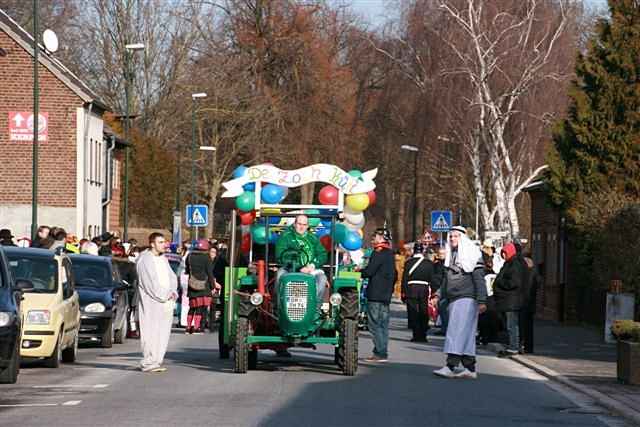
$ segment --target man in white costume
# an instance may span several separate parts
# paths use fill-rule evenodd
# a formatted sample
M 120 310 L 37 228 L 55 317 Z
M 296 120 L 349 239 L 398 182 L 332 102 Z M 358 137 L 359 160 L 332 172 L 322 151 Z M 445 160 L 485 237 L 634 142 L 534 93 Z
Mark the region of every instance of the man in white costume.
M 161 233 L 152 233 L 149 238 L 150 249 L 143 252 L 138 258 L 136 266 L 139 280 L 139 304 L 140 338 L 143 355 L 140 367 L 143 372 L 163 372 L 167 369 L 161 366 L 168 346 L 172 325 L 174 305 L 177 298 L 177 278 L 171 269 L 167 259 L 164 255 L 166 248 L 166 241 Z

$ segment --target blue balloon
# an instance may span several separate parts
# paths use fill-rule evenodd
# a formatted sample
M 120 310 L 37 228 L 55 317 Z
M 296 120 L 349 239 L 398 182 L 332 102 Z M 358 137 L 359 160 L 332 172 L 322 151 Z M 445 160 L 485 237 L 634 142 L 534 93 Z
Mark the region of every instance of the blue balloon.
M 262 188 L 261 194 L 261 198 L 264 203 L 269 204 L 276 204 L 280 202 L 284 197 L 284 192 L 283 187 L 273 184 L 268 184 Z
M 362 245 L 362 239 L 357 232 L 350 231 L 346 235 L 344 239 L 341 244 L 347 250 L 352 251 L 360 249 Z
M 324 228 L 317 228 L 315 233 L 318 238 L 325 236 L 330 234 L 330 228 L 326 228 L 322 227 Z
M 248 183 L 243 185 L 243 190 L 248 191 L 255 191 L 255 182 L 250 182 Z
M 243 165 L 240 165 L 232 172 L 233 178 L 238 178 L 243 177 L 247 169 L 247 167 Z
M 279 234 L 275 233 L 276 232 L 271 231 L 269 237 L 269 243 L 274 244 L 276 243 L 279 237 Z
M 276 225 L 280 223 L 281 218 L 279 217 L 269 217 L 269 224 L 274 225 Z
M 321 219 L 321 222 L 324 227 L 330 229 L 332 224 L 332 221 L 329 219 Z

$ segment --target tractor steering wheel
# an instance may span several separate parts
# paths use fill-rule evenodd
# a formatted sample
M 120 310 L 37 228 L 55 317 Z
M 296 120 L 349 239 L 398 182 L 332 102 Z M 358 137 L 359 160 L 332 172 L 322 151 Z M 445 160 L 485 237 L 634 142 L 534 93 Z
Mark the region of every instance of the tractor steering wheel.
M 287 269 L 290 265 L 291 270 L 297 271 L 301 268 L 309 264 L 310 257 L 305 251 L 297 249 L 291 248 L 286 248 L 282 253 L 280 257 L 283 262 L 283 266 Z

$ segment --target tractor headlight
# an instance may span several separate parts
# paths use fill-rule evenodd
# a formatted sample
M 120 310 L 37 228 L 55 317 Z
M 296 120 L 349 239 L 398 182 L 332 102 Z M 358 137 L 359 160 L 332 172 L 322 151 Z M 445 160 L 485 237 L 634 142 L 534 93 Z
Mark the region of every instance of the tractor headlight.
M 88 305 L 87 305 L 84 310 L 85 312 L 90 313 L 101 313 L 105 311 L 105 306 L 101 303 L 93 303 Z
M 330 301 L 331 305 L 335 306 L 339 306 L 341 304 L 342 300 L 342 296 L 338 293 L 333 293 L 330 297 Z
M 27 315 L 27 324 L 38 325 L 45 325 L 49 324 L 50 320 L 50 312 L 47 310 L 30 310 Z
M 258 306 L 262 304 L 264 298 L 262 294 L 258 292 L 254 292 L 250 297 L 250 301 L 254 306 Z

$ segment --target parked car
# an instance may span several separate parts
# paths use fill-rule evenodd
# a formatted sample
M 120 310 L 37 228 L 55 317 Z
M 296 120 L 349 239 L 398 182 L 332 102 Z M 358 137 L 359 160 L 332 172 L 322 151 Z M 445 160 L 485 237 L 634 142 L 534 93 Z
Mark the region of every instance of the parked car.
M 128 333 L 126 337 L 137 337 L 138 323 L 137 311 L 138 297 L 138 280 L 136 268 L 136 264 L 127 258 L 117 257 L 112 257 L 112 264 L 117 270 L 123 284 L 127 286 L 127 290 L 129 306 L 129 314 L 127 318 L 128 323 L 127 328 Z
M 122 281 L 117 269 L 113 266 L 111 258 L 91 255 L 70 255 L 77 288 L 80 298 L 81 321 L 80 330 L 80 338 L 100 342 L 103 348 L 111 348 L 113 343 L 122 343 L 126 340 L 128 324 L 127 320 L 129 311 L 128 294 L 128 285 Z
M 15 283 L 2 247 L 0 247 L 0 383 L 15 383 L 19 374 L 20 362 L 20 341 L 22 326 L 22 319 L 20 303 L 21 297 L 20 285 L 24 288 L 28 287 L 28 283 L 25 282 Z
M 21 306 L 24 317 L 20 353 L 22 358 L 35 358 L 44 360 L 45 366 L 53 368 L 59 367 L 61 362 L 71 363 L 76 361 L 80 323 L 79 298 L 75 288 L 74 278 L 69 257 L 62 253 L 58 254 L 45 249 L 5 247 L 5 252 L 8 259 L 12 274 L 18 284 L 25 282 L 26 288 Z

